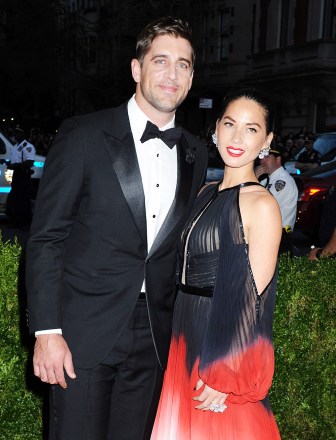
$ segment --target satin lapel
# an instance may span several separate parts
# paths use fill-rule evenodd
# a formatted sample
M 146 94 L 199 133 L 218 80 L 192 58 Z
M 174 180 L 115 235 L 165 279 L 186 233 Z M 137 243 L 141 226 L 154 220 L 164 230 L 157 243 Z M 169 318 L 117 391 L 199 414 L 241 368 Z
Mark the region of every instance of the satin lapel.
M 126 136 L 121 140 L 114 137 L 104 132 L 105 141 L 107 145 L 109 154 L 111 158 L 114 170 L 118 179 L 125 198 L 140 235 L 147 248 L 147 231 L 146 222 L 145 199 L 141 176 L 133 139 L 130 129 Z
M 193 177 L 194 167 L 194 162 L 188 163 L 186 159 L 186 152 L 190 147 L 184 135 L 182 135 L 181 140 L 177 149 L 177 167 L 178 165 L 177 184 L 175 197 L 166 218 L 161 227 L 157 235 L 149 252 L 148 258 L 157 250 L 177 224 L 180 222 L 185 212 L 186 207 L 188 203 L 190 195 Z

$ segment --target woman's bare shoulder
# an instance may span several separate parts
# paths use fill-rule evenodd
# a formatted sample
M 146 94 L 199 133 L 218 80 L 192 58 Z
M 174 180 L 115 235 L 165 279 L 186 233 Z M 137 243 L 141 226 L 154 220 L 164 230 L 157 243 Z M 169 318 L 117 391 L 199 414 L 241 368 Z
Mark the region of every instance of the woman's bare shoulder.
M 280 216 L 280 212 L 278 204 L 276 200 L 272 194 L 268 190 L 261 186 L 250 186 L 252 187 L 243 188 L 246 190 L 241 192 L 241 205 L 243 209 L 255 216 L 265 217 L 269 218 L 276 217 Z

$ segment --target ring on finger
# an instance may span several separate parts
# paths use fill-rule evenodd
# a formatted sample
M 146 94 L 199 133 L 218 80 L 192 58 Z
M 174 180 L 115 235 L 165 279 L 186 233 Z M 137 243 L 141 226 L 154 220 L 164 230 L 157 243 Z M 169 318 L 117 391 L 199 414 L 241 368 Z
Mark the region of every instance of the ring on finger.
M 218 412 L 223 413 L 227 407 L 227 405 L 223 404 L 217 404 L 213 402 L 212 401 L 209 407 L 209 410 L 213 412 Z

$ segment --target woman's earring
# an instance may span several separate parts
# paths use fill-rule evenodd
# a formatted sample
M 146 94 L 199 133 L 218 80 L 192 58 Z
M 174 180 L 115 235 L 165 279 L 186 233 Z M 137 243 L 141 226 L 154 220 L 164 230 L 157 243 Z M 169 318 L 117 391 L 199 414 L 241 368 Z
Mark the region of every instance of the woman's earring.
M 260 158 L 258 159 L 263 159 L 265 157 L 269 155 L 270 147 L 268 147 L 261 149 L 261 150 L 258 156 Z
M 217 137 L 215 133 L 213 134 L 212 135 L 212 140 L 216 147 L 217 147 Z

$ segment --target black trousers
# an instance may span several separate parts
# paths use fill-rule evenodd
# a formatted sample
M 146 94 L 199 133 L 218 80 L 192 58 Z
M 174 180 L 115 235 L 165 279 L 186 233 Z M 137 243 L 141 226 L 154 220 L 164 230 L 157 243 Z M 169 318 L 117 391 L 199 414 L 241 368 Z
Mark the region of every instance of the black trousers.
M 30 224 L 32 215 L 31 204 L 31 177 L 30 170 L 23 169 L 21 170 L 15 170 L 13 174 L 13 178 L 10 192 L 8 195 L 6 210 L 6 214 L 19 226 L 26 226 Z
M 149 440 L 154 421 L 162 384 L 163 373 L 158 363 L 150 330 L 146 300 L 139 299 L 127 326 L 123 331 L 112 351 L 102 363 L 92 369 L 86 370 L 75 368 L 76 379 L 67 378 L 68 388 L 64 390 L 58 385 L 52 385 L 50 395 L 50 419 L 49 440 Z

